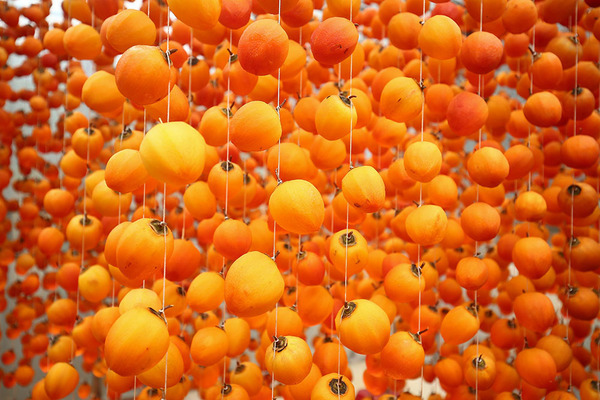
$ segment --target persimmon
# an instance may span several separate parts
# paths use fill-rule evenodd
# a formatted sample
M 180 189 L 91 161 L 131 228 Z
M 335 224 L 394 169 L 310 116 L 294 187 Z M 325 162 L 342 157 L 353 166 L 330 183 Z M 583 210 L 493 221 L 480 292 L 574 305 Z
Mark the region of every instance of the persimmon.
M 347 201 L 367 213 L 378 211 L 383 205 L 385 198 L 385 188 L 383 180 L 374 168 L 367 166 L 364 166 L 351 169 L 342 180 L 342 191 Z
M 324 214 L 324 205 L 321 197 L 315 187 L 311 183 L 304 180 L 294 180 L 285 182 L 275 188 L 269 200 L 269 210 L 275 221 L 285 229 L 295 233 L 305 234 L 317 231 L 323 222 Z
M 315 124 L 317 133 L 324 138 L 331 141 L 340 139 L 350 132 L 350 130 L 355 128 L 357 124 L 358 118 L 357 112 L 350 99 L 343 94 L 332 95 L 325 98 L 316 109 L 315 118 Z
M 393 267 L 385 276 L 384 283 L 385 292 L 388 298 L 394 301 L 401 302 L 406 302 L 418 300 L 419 294 L 425 291 L 426 283 L 421 271 L 420 267 L 414 264 L 403 263 Z
M 231 140 L 241 151 L 255 151 L 267 149 L 277 143 L 281 135 L 282 129 L 276 110 L 272 107 L 261 101 L 254 101 L 246 104 L 239 109 L 233 116 L 231 120 Z M 265 135 L 265 130 L 269 133 Z
M 106 185 L 111 189 L 123 193 L 128 193 L 132 192 L 144 184 L 148 177 L 148 173 L 144 165 L 139 151 L 131 149 L 124 149 L 114 154 L 108 161 L 105 171 L 106 171 L 105 177 Z
M 250 230 L 244 222 L 232 219 L 225 219 L 216 229 L 213 236 L 213 241 L 216 251 L 223 255 L 226 259 L 234 260 L 238 258 L 249 250 L 252 242 L 252 235 Z
M 333 65 L 341 62 L 352 54 L 358 42 L 358 32 L 352 22 L 345 18 L 333 17 L 325 20 L 318 25 L 311 35 L 311 48 L 315 60 L 325 65 Z
M 544 91 L 543 92 L 535 93 L 528 97 L 523 109 L 523 112 L 528 121 L 532 124 L 541 127 L 546 127 L 555 126 L 561 119 L 563 110 L 559 100 L 555 95 L 550 92 Z M 545 112 L 540 112 L 541 108 L 545 110 Z
M 470 357 L 464 364 L 465 369 L 464 374 L 465 381 L 469 386 L 484 390 L 491 387 L 496 378 L 496 373 L 495 360 L 485 354 L 481 354 Z
M 160 270 L 163 265 L 163 259 L 168 259 L 173 251 L 173 237 L 171 231 L 166 224 L 156 219 L 142 218 L 129 225 L 121 235 L 117 244 L 116 253 L 117 266 L 122 273 L 129 278 L 140 277 L 148 277 Z M 140 254 L 141 248 L 145 250 Z
M 199 132 L 184 122 L 169 122 L 157 125 L 150 130 L 144 138 L 141 144 L 139 153 L 145 168 L 150 176 L 160 181 L 177 186 L 194 182 L 203 171 L 205 155 L 205 142 Z
M 335 269 L 345 276 L 351 276 L 363 270 L 368 262 L 368 248 L 367 241 L 361 233 L 353 229 L 342 229 L 331 236 L 328 257 Z
M 418 45 L 418 38 L 421 27 L 420 20 L 417 15 L 409 12 L 402 12 L 392 16 L 388 23 L 388 34 L 391 44 L 400 49 L 405 50 L 415 49 Z
M 360 354 L 370 354 L 379 353 L 385 346 L 389 338 L 389 320 L 386 314 L 379 306 L 372 302 L 367 300 L 355 300 L 346 304 L 338 313 L 336 317 L 336 327 L 338 330 L 340 339 L 345 346 L 354 351 Z M 369 328 L 369 333 L 364 330 L 367 325 Z M 365 340 L 368 336 L 370 340 Z
M 507 31 L 513 34 L 518 34 L 526 32 L 535 24 L 538 18 L 538 11 L 536 7 L 532 7 L 532 4 L 522 0 L 518 0 L 516 1 L 511 1 L 506 3 L 506 8 L 502 14 L 502 22 Z
M 154 44 L 156 36 L 156 28 L 153 21 L 143 12 L 139 10 L 129 9 L 124 9 L 109 20 L 106 31 L 106 40 L 113 49 L 120 53 L 124 52 L 131 47 L 135 45 L 145 45 L 150 46 Z
M 212 326 L 201 329 L 196 332 L 192 340 L 190 348 L 190 353 L 193 360 L 199 365 L 207 367 L 215 364 L 221 360 L 226 355 L 228 348 L 227 336 L 224 330 L 219 327 Z
M 565 303 L 570 315 L 581 320 L 589 320 L 593 319 L 597 316 L 599 308 L 598 296 L 589 288 L 571 287 L 566 290 L 567 299 L 565 299 Z
M 254 395 L 259 393 L 262 386 L 262 376 L 260 368 L 255 364 L 251 362 L 242 362 L 231 372 L 230 377 L 232 384 L 236 384 L 242 386 L 247 391 L 249 395 Z
M 163 316 L 153 309 L 147 308 L 135 308 L 120 316 L 111 327 L 106 338 L 105 347 L 105 357 L 107 366 L 122 376 L 137 375 L 149 369 L 163 358 L 169 347 L 168 331 Z M 146 333 L 141 336 L 136 335 L 141 329 Z
M 578 218 L 586 217 L 593 212 L 597 205 L 597 194 L 595 189 L 590 185 L 584 182 L 572 182 L 572 183 L 564 186 L 557 195 L 557 203 L 563 213 Z
M 566 165 L 572 168 L 584 169 L 589 168 L 596 164 L 600 153 L 600 147 L 597 141 L 590 137 L 585 135 L 580 135 L 571 137 L 570 137 L 564 141 L 560 149 L 561 161 Z
M 546 388 L 551 386 L 554 380 L 556 373 L 556 365 L 549 353 L 544 350 L 536 348 L 529 348 L 519 352 L 515 361 L 515 367 L 519 373 L 520 376 L 527 382 L 536 387 L 542 388 Z M 543 370 L 533 368 L 533 365 L 543 366 Z
M 470 71 L 479 74 L 485 74 L 497 68 L 501 61 L 502 57 L 502 43 L 496 36 L 488 32 L 480 31 L 482 32 L 475 32 L 468 36 L 461 47 L 460 57 L 463 64 Z
M 465 257 L 459 261 L 456 267 L 456 280 L 462 287 L 468 290 L 476 290 L 482 287 L 488 281 L 489 272 L 487 264 L 477 257 Z
M 66 397 L 75 390 L 79 382 L 79 372 L 71 365 L 64 362 L 59 362 L 52 366 L 44 379 L 44 389 L 49 399 L 60 399 Z
M 549 298 L 542 293 L 534 292 L 522 293 L 514 299 L 514 309 L 515 315 L 519 324 L 530 330 L 537 332 L 543 332 L 552 326 L 555 317 L 553 307 Z
M 213 28 L 218 23 L 221 10 L 221 2 L 214 0 L 203 2 L 188 2 L 177 0 L 170 0 L 169 3 L 170 10 L 174 13 L 177 18 L 193 29 L 206 30 Z
M 498 234 L 500 227 L 500 216 L 497 210 L 485 203 L 481 202 L 476 202 L 465 208 L 461 216 L 461 226 L 467 235 L 474 240 L 481 241 L 485 241 L 493 239 Z
M 69 222 L 66 229 L 66 237 L 72 247 L 81 250 L 89 250 L 96 247 L 98 244 L 102 234 L 102 226 L 100 221 L 96 217 L 83 215 L 76 215 Z
M 277 71 L 283 64 L 287 56 L 289 48 L 288 36 L 276 21 L 268 19 L 261 20 L 252 22 L 244 31 L 241 36 L 238 43 L 238 55 L 241 66 L 247 71 L 255 75 L 268 75 Z
M 84 23 L 68 27 L 63 36 L 63 46 L 70 56 L 83 60 L 93 60 L 101 53 L 102 45 L 100 34 L 93 27 L 85 23 Z
M 535 164 L 534 155 L 532 151 L 527 147 L 521 144 L 517 144 L 507 149 L 504 154 L 509 164 L 509 172 L 506 179 L 513 180 L 521 178 L 528 174 L 533 168 Z
M 426 20 L 426 21 L 418 35 L 418 43 L 425 53 L 432 57 L 442 60 L 453 58 L 459 53 L 462 43 L 462 39 L 459 27 L 452 19 L 444 15 L 436 15 Z
M 308 376 L 312 367 L 312 360 L 310 348 L 304 340 L 298 337 L 292 336 L 280 336 L 275 339 L 272 345 L 268 347 L 265 353 L 265 364 L 267 371 L 273 374 L 274 378 L 285 384 L 298 384 Z
M 444 318 L 440 327 L 440 332 L 445 341 L 445 342 L 458 345 L 467 341 L 473 337 L 477 332 L 479 330 L 480 324 L 477 314 L 478 310 L 474 305 L 466 304 L 453 308 L 449 311 Z
M 71 336 L 66 335 L 62 335 L 57 337 L 49 343 L 48 350 L 48 357 L 51 361 L 55 363 L 62 362 L 70 362 L 75 355 L 73 350 L 77 347 Z M 9 362 L 4 362 L 5 365 L 10 364 Z M 4 353 L 3 355 L 3 361 L 4 359 Z
M 167 352 L 160 361 L 148 370 L 141 373 L 136 378 L 146 385 L 153 387 L 160 388 L 171 387 L 178 383 L 182 377 L 184 372 L 184 367 L 182 355 L 176 345 L 172 341 L 169 345 Z
M 406 231 L 409 237 L 416 243 L 425 246 L 430 246 L 441 242 L 446 234 L 447 220 L 446 214 L 441 207 L 434 205 L 423 205 L 408 215 L 406 219 Z
M 415 142 L 409 145 L 404 155 L 404 165 L 406 173 L 410 178 L 419 182 L 429 182 L 438 174 L 441 168 L 442 156 L 438 147 L 433 143 L 426 141 L 421 141 L 419 142 Z
M 380 102 L 381 111 L 385 117 L 399 123 L 411 121 L 417 117 L 421 112 L 423 101 L 423 97 L 421 89 L 414 79 L 402 76 L 391 80 L 385 84 L 381 93 Z
M 135 45 L 124 52 L 116 66 L 115 73 L 116 83 L 119 90 L 122 94 L 133 102 L 139 105 L 145 105 L 154 103 L 166 97 L 171 89 L 170 84 L 170 62 L 168 56 L 160 48 L 144 45 Z
M 394 333 L 390 338 L 389 341 L 383 349 L 381 353 L 381 360 L 382 366 L 387 375 L 395 379 L 409 379 L 415 377 L 419 372 L 423 366 L 425 356 L 419 335 L 404 331 Z
M 465 136 L 476 132 L 483 127 L 488 117 L 489 113 L 487 105 L 484 99 L 473 93 L 467 92 L 461 92 L 452 99 L 449 104 L 447 110 L 447 120 L 450 128 L 456 135 Z
M 94 265 L 82 272 L 79 278 L 79 290 L 83 298 L 93 303 L 98 303 L 108 295 L 111 289 L 111 279 L 110 275 L 106 269 L 99 265 Z
M 249 252 L 240 257 L 231 265 L 225 278 L 225 301 L 230 311 L 239 316 L 255 316 L 270 310 L 279 299 L 283 293 L 284 285 L 283 279 L 280 274 L 274 261 L 267 256 L 258 252 Z M 255 274 L 254 271 L 260 271 L 260 275 Z
M 526 237 L 516 241 L 512 251 L 512 259 L 520 273 L 532 279 L 539 279 L 546 273 L 551 266 L 552 262 L 552 256 L 550 246 L 543 239 L 536 237 Z
M 471 178 L 478 184 L 487 187 L 494 187 L 501 183 L 508 175 L 509 171 L 509 166 L 508 162 L 501 151 L 492 147 L 483 147 L 474 152 L 469 158 L 467 164 L 467 169 Z
M 332 400 L 336 398 L 351 399 L 355 397 L 355 392 L 354 387 L 350 380 L 346 376 L 335 373 L 330 373 L 325 375 L 324 375 L 319 379 L 316 382 L 311 393 L 311 400 Z

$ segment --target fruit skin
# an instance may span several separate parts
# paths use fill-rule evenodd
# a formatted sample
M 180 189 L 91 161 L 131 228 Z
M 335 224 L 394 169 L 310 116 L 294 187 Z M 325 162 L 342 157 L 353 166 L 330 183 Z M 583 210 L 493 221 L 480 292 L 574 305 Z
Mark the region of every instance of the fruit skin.
M 333 65 L 341 62 L 352 54 L 358 42 L 359 37 L 357 30 L 352 22 L 345 18 L 335 17 L 327 19 L 320 23 L 312 34 L 311 39 L 311 47 L 315 59 L 319 62 L 325 65 Z
M 156 219 L 142 218 L 129 225 L 121 235 L 117 244 L 116 253 L 117 266 L 122 273 L 127 277 L 131 279 L 138 278 L 147 279 L 163 269 L 163 262 L 166 255 L 167 261 L 173 252 L 174 243 L 173 234 L 166 224 Z
M 169 335 L 165 321 L 157 311 L 147 308 L 134 308 L 119 317 L 109 330 L 105 343 L 105 359 L 108 367 L 120 375 L 124 376 L 137 375 L 149 369 L 161 360 L 168 350 L 169 344 Z
M 263 19 L 251 23 L 244 31 L 239 40 L 238 47 L 238 58 L 241 65 L 247 72 L 260 76 L 267 75 L 276 72 L 284 63 L 289 50 L 289 43 L 288 36 L 275 20 Z
M 120 92 L 134 103 L 141 106 L 155 103 L 167 96 L 170 90 L 170 71 L 168 62 L 168 58 L 164 52 L 157 47 L 142 45 L 136 45 L 126 50 L 118 61 L 115 71 L 116 84 Z
M 147 133 L 140 146 L 139 152 L 143 163 L 150 176 L 169 185 L 180 186 L 194 182 L 199 178 L 203 171 L 205 162 L 206 144 L 204 139 L 200 133 L 185 122 L 176 121 L 156 125 Z
M 372 213 L 378 211 L 383 207 L 385 200 L 385 185 L 379 173 L 372 166 L 361 166 L 350 170 L 342 180 L 342 191 L 347 201 L 365 213 Z
M 276 379 L 282 383 L 291 385 L 298 384 L 309 375 L 312 365 L 312 355 L 309 345 L 302 339 L 295 336 L 281 336 L 265 351 L 265 364 L 267 371 L 273 373 Z
M 274 261 L 264 254 L 256 251 L 251 251 L 238 258 L 229 268 L 225 280 L 225 301 L 230 312 L 240 317 L 250 317 L 262 314 L 272 309 L 283 294 L 285 283 Z
M 388 342 L 390 330 L 389 318 L 383 309 L 371 301 L 363 299 L 357 299 L 348 303 L 348 309 L 341 308 L 336 317 L 336 324 L 342 343 L 351 350 L 360 354 L 372 354 L 380 352 Z
M 277 144 L 282 135 L 282 126 L 276 109 L 272 106 L 262 101 L 250 101 L 238 109 L 230 120 L 230 137 L 231 141 L 239 150 L 247 152 L 265 150 Z
M 317 189 L 310 182 L 303 180 L 291 180 L 283 183 L 276 187 L 269 199 L 269 211 L 277 223 L 286 230 L 299 234 L 308 234 L 317 231 L 321 226 L 323 222 L 325 212 L 323 199 Z
M 64 362 L 59 362 L 52 366 L 48 372 L 44 380 L 44 389 L 48 397 L 53 400 L 64 398 L 74 391 L 79 381 L 79 372 L 71 365 Z

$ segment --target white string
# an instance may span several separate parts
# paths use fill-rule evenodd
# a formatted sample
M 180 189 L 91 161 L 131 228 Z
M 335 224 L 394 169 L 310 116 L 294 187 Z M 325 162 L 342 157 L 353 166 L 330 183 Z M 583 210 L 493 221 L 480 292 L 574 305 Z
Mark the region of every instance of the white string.
M 571 319 L 569 315 L 568 304 L 570 297 L 569 290 L 571 286 L 572 278 L 572 273 L 571 269 L 572 265 L 572 251 L 574 235 L 574 189 L 571 193 L 570 222 L 569 255 L 568 265 L 567 282 L 565 301 L 567 304 L 565 305 L 566 319 L 566 333 L 568 344 L 568 330 L 570 325 Z M 578 67 L 579 61 L 578 50 L 579 40 L 577 30 L 577 22 L 573 26 L 575 42 L 575 68 L 574 97 L 573 136 L 577 136 L 577 117 Z M 572 387 L 572 377 L 573 373 L 572 362 L 569 365 L 569 392 Z M 575 16 L 577 19 L 578 11 L 578 2 L 575 2 Z M 573 183 L 575 183 L 575 170 L 573 170 Z
M 353 73 L 353 53 L 351 53 L 350 58 L 349 85 L 349 96 L 348 96 L 350 107 L 349 148 L 348 146 L 349 167 L 348 174 L 353 168 L 352 162 L 353 140 L 353 119 L 352 108 L 354 107 L 352 101 Z M 348 238 L 350 234 L 349 229 L 349 210 L 350 206 L 348 202 L 346 202 L 345 240 L 344 241 L 345 252 L 344 261 L 344 307 L 346 307 L 348 302 L 347 297 L 348 275 L 348 250 L 349 240 Z M 338 329 L 337 336 L 338 334 L 338 379 L 341 375 L 341 356 L 342 348 L 341 329 Z M 338 78 L 342 80 L 342 63 L 339 63 L 339 69 Z M 350 23 L 353 19 L 353 10 L 351 4 L 350 9 Z M 342 394 L 338 392 L 338 400 Z
M 280 106 L 281 86 L 281 68 L 278 69 L 277 86 L 277 112 L 280 124 L 281 122 L 281 118 L 279 104 Z M 278 142 L 277 168 L 276 173 L 277 184 L 279 185 L 281 182 L 279 178 L 279 173 L 281 166 L 281 137 L 279 137 Z M 277 223 L 274 218 L 273 225 L 273 254 L 272 256 L 274 263 L 277 256 L 276 252 L 276 248 L 277 232 L 276 234 Z M 274 332 L 275 340 L 273 344 L 274 347 L 278 339 L 278 300 L 275 304 L 275 325 Z M 275 391 L 275 371 L 273 367 L 271 374 L 271 398 L 275 399 L 274 389 Z M 281 27 L 281 0 L 278 0 L 278 23 Z M 272 360 L 274 366 L 274 362 L 277 352 L 273 350 L 273 356 Z
M 163 272 L 162 287 L 162 310 L 168 329 L 168 320 L 166 317 L 165 309 L 166 291 L 166 280 L 167 252 L 167 241 L 168 227 L 166 223 L 166 208 L 167 186 L 166 181 L 163 185 L 163 192 L 162 221 L 164 232 Z M 170 57 L 170 9 L 167 4 L 167 27 L 166 46 L 168 55 L 169 75 L 172 63 Z M 165 368 L 164 381 L 163 400 L 167 398 L 168 367 L 168 360 L 169 352 L 167 351 L 165 355 Z M 170 123 L 171 89 L 171 83 L 169 78 L 168 84 L 167 105 L 167 123 Z
M 231 73 L 231 68 L 232 34 L 232 30 L 230 30 L 229 47 L 230 56 L 228 61 L 228 65 L 229 73 L 227 79 L 227 103 L 226 107 L 227 109 L 226 113 L 227 117 L 227 133 L 226 154 L 226 158 L 225 162 L 227 166 L 226 173 L 225 198 L 224 214 L 226 219 L 228 216 L 229 188 L 229 179 L 230 145 L 230 116 L 231 112 L 230 107 L 230 95 Z
M 475 367 L 475 400 L 478 400 L 479 392 L 479 386 L 478 382 L 479 374 L 479 368 L 478 363 Z M 479 316 L 477 303 L 478 299 L 478 292 L 476 289 L 474 292 L 474 304 L 476 317 L 478 321 L 478 327 L 479 325 Z M 479 27 L 481 33 L 483 30 L 483 0 L 481 0 L 480 5 L 480 20 Z M 478 80 L 478 95 L 482 98 L 482 88 L 484 84 L 482 75 L 479 75 Z M 479 355 L 479 344 L 480 344 L 478 332 L 477 332 L 475 337 L 476 347 L 476 355 Z M 480 128 L 478 135 L 478 149 L 481 150 L 482 134 L 482 128 Z M 478 183 L 476 186 L 476 199 L 479 203 L 480 188 Z M 479 242 L 475 241 L 475 257 L 478 253 L 478 243 Z
M 423 71 L 424 57 L 422 49 L 420 51 L 419 76 L 419 84 L 421 88 L 421 101 L 420 141 L 424 142 L 424 118 L 425 104 L 424 81 Z M 421 245 L 417 243 L 417 268 L 419 269 L 418 280 L 419 287 L 418 290 L 418 303 L 417 307 L 418 311 L 418 332 L 421 332 L 421 312 L 422 296 L 421 289 L 422 275 L 420 267 L 421 263 Z M 419 396 L 422 400 L 424 389 L 424 365 L 422 365 L 420 369 L 420 376 L 419 380 L 420 386 L 420 391 Z M 419 208 L 423 203 L 423 183 L 419 181 Z M 422 15 L 422 24 L 425 25 L 426 15 L 426 1 L 423 0 Z

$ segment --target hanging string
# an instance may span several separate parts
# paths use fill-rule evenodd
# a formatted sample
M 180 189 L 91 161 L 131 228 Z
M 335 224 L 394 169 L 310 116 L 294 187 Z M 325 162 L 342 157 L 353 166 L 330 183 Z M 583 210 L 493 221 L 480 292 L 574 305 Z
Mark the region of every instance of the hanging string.
M 570 291 L 572 280 L 572 253 L 574 234 L 574 191 L 571 191 L 571 197 L 569 239 L 569 254 L 567 274 L 567 281 L 565 301 L 566 317 L 566 339 L 569 344 L 568 333 L 571 319 L 569 315 L 568 304 L 570 296 L 569 290 Z M 573 136 L 577 136 L 577 107 L 578 85 L 578 74 L 579 60 L 578 49 L 579 41 L 577 29 L 578 23 L 577 19 L 578 15 L 578 2 L 575 2 L 575 10 L 574 17 L 576 19 L 572 26 L 574 34 L 575 48 L 575 76 L 574 89 L 573 93 L 574 97 L 573 116 Z M 568 390 L 571 391 L 573 380 L 573 371 L 572 362 L 569 365 L 569 381 Z M 572 171 L 573 182 L 575 182 L 575 170 Z
M 349 212 L 350 206 L 348 202 L 346 202 L 345 232 L 346 239 L 344 242 L 345 251 L 344 260 L 344 306 L 345 308 L 348 302 L 347 297 L 348 275 L 348 249 L 350 232 L 349 227 Z M 354 121 L 352 112 L 350 112 L 349 141 L 348 151 L 349 163 L 349 167 L 348 174 L 353 168 L 352 160 L 353 142 L 353 125 Z M 349 93 L 348 97 L 351 111 L 354 106 L 352 102 L 353 72 L 353 52 L 350 56 L 349 77 Z M 338 377 L 341 377 L 341 354 L 342 350 L 341 337 L 341 330 L 338 330 Z M 338 79 L 342 80 L 342 62 L 339 65 Z M 353 15 L 352 4 L 350 10 L 350 22 L 353 22 Z M 341 395 L 338 391 L 338 400 Z
M 479 367 L 475 365 L 475 400 L 478 400 L 479 394 Z M 475 313 L 478 325 L 479 325 L 478 298 L 478 290 L 474 290 L 474 303 Z M 481 73 L 478 77 L 478 96 L 483 97 L 483 90 L 485 83 L 482 76 Z M 483 0 L 480 0 L 479 25 L 479 32 L 483 32 Z M 476 354 L 479 355 L 479 351 L 480 341 L 478 331 L 475 336 Z M 482 128 L 479 128 L 478 137 L 478 150 L 481 150 L 482 138 Z M 480 198 L 480 185 L 476 184 L 476 201 L 479 202 Z M 477 257 L 479 253 L 479 246 L 478 241 L 475 241 L 475 257 Z
M 420 133 L 420 141 L 424 142 L 424 125 L 425 103 L 424 80 L 423 63 L 424 65 L 424 55 L 422 49 L 420 50 L 419 71 L 419 85 L 421 88 L 421 95 L 422 99 L 421 104 Z M 421 311 L 422 299 L 421 284 L 423 279 L 421 269 L 421 245 L 417 243 L 417 268 L 419 269 L 418 278 L 419 285 L 417 309 L 418 315 L 418 332 L 421 332 L 421 318 L 422 320 Z M 424 389 L 424 366 L 421 366 L 420 371 L 420 379 L 419 377 L 420 391 L 419 396 L 422 400 Z M 423 183 L 419 181 L 419 202 L 418 207 L 423 206 Z M 422 14 L 421 25 L 424 25 L 426 20 L 426 0 L 423 0 L 422 5 Z
M 296 310 L 298 310 L 299 288 L 299 263 L 301 259 L 300 258 L 302 250 L 302 236 L 300 233 L 298 236 L 298 247 L 296 264 L 295 281 L 295 302 Z
M 229 50 L 230 56 L 228 62 L 228 66 L 229 72 L 227 79 L 227 103 L 226 107 L 229 108 L 231 103 L 230 97 L 231 91 L 230 87 L 231 83 L 231 77 L 232 45 L 232 30 L 230 30 L 229 45 Z M 226 113 L 227 115 L 227 135 L 226 154 L 226 158 L 225 162 L 228 163 L 230 162 L 230 117 L 231 111 L 228 109 Z M 226 174 L 225 197 L 225 201 L 224 212 L 225 218 L 228 218 L 229 184 L 229 168 L 227 168 Z
M 193 102 L 192 101 L 192 71 L 191 58 L 193 55 L 193 29 L 190 29 L 190 44 L 189 42 L 190 50 L 190 57 L 188 60 L 189 71 L 188 76 L 188 106 L 191 107 Z M 182 226 L 181 239 L 185 241 L 186 229 L 186 210 L 185 205 L 182 208 Z M 187 190 L 188 185 L 185 189 Z
M 277 105 L 276 109 L 280 123 L 281 123 L 280 105 L 281 87 L 281 68 L 278 68 L 277 85 Z M 279 175 L 281 167 L 281 136 L 278 141 L 277 166 L 276 173 L 277 185 L 282 184 Z M 272 258 L 274 262 L 277 256 L 276 251 L 277 229 L 277 225 L 276 221 L 273 221 L 273 243 Z M 275 304 L 275 322 L 274 335 L 275 337 L 273 346 L 277 343 L 278 339 L 278 301 Z M 275 391 L 275 373 L 273 368 L 271 375 L 271 398 L 275 399 L 274 389 Z M 278 0 L 278 23 L 281 27 L 281 0 Z M 273 350 L 273 356 L 272 361 L 274 362 L 277 352 Z
M 166 283 L 167 253 L 167 239 L 168 229 L 166 221 L 166 208 L 167 186 L 167 182 L 163 183 L 162 210 L 162 221 L 164 232 L 163 236 L 164 238 L 163 265 L 162 292 L 162 312 L 165 318 L 166 323 L 168 328 L 168 320 L 165 313 L 166 307 L 165 303 L 166 297 Z M 171 68 L 172 63 L 170 57 L 170 9 L 167 4 L 167 15 L 166 38 L 167 57 L 169 68 Z M 165 357 L 165 366 L 164 381 L 163 400 L 165 400 L 167 396 L 168 366 L 168 358 L 169 354 L 167 350 Z M 170 94 L 171 92 L 170 79 L 168 83 L 167 106 L 167 118 L 166 122 L 170 123 L 170 113 L 171 99 Z

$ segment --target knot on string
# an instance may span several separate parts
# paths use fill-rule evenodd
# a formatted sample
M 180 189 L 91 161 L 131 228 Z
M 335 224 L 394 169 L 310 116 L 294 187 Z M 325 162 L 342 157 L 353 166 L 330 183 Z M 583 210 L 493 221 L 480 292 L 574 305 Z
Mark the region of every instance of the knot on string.
M 280 252 L 278 249 L 273 256 L 271 258 L 274 262 L 278 256 L 279 256 Z
M 276 110 L 279 114 L 280 109 L 287 103 L 287 99 L 284 99 L 276 108 Z
M 174 307 L 174 305 L 170 304 L 171 305 L 162 306 L 164 307 L 157 311 L 160 312 L 158 313 L 164 314 L 166 310 L 167 310 Z
M 230 49 L 230 48 L 225 49 L 227 50 L 230 56 L 229 57 L 229 62 L 230 64 L 238 60 L 238 55 L 233 53 Z

